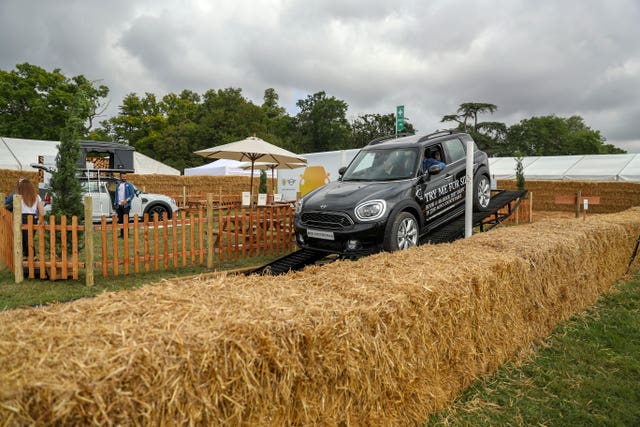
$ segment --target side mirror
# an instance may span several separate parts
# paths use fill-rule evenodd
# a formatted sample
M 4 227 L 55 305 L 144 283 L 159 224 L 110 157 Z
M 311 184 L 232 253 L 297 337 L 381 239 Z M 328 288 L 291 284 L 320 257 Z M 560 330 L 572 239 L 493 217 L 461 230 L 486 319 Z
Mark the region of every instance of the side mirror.
M 135 193 L 136 196 L 141 196 L 139 195 L 143 193 L 142 192 L 141 190 L 136 188 Z
M 438 165 L 433 165 L 428 168 L 428 174 L 431 175 L 435 175 L 440 173 L 443 169 Z
M 341 177 L 345 172 L 347 168 L 346 167 L 346 166 L 344 166 L 340 168 L 339 168 L 338 173 Z

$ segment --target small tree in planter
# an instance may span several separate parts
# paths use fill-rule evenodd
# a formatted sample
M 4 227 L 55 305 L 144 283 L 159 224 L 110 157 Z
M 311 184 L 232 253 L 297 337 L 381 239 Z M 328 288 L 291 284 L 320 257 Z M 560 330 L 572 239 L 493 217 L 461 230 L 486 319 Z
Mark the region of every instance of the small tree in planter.
M 83 128 L 83 117 L 87 117 L 87 113 L 90 105 L 83 91 L 78 91 L 75 96 L 69 117 L 64 128 L 61 133 L 59 149 L 56 159 L 56 171 L 52 173 L 49 185 L 52 196 L 52 208 L 51 212 L 55 217 L 57 223 L 64 214 L 70 220 L 72 216 L 77 216 L 81 222 L 84 215 L 82 189 L 77 174 L 78 163 L 81 157 L 80 146 L 80 139 Z M 69 244 L 68 251 L 72 249 Z M 60 247 L 56 252 L 60 253 Z M 79 239 L 79 243 L 84 240 Z
M 515 158 L 516 162 L 516 181 L 517 189 L 520 190 L 524 190 L 525 188 L 525 179 L 523 171 L 523 167 L 522 163 L 523 159 L 521 155 L 519 155 Z
M 260 170 L 259 190 L 259 193 L 267 193 L 267 176 L 265 171 L 264 170 Z

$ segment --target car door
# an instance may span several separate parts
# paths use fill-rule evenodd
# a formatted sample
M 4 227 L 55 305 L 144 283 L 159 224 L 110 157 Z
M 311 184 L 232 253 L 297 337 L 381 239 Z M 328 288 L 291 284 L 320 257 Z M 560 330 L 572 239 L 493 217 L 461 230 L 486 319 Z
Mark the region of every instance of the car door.
M 106 189 L 106 185 L 102 182 L 88 180 L 90 181 L 83 181 L 81 185 L 84 193 L 84 197 L 90 196 L 92 199 L 92 205 L 93 213 L 92 218 L 93 222 L 100 222 L 102 217 L 105 216 L 110 220 L 113 210 L 111 203 L 111 199 Z
M 425 223 L 429 223 L 441 216 L 446 210 L 446 201 L 450 182 L 452 181 L 451 175 L 447 173 L 447 166 L 437 174 L 431 174 L 426 170 L 421 178 L 424 201 L 423 208 Z M 423 148 L 422 153 L 421 163 L 435 150 L 442 152 L 442 146 L 439 144 L 432 144 Z
M 463 202 L 465 198 L 466 180 L 466 156 L 464 144 L 459 138 L 453 138 L 444 141 L 442 144 L 443 152 L 443 159 L 447 165 L 444 172 L 446 173 L 450 185 L 449 197 L 451 206 L 456 206 Z

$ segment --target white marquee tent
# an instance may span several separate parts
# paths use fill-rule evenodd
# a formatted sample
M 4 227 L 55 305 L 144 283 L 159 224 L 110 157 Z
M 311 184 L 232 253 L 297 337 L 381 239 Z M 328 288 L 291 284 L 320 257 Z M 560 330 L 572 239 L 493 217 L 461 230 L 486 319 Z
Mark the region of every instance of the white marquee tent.
M 37 171 L 29 165 L 38 162 L 38 156 L 43 156 L 46 158 L 55 158 L 58 152 L 59 141 L 36 140 L 0 137 L 0 169 L 32 171 Z M 137 174 L 149 174 L 180 175 L 180 171 L 153 159 L 138 152 L 134 152 L 134 168 Z
M 198 167 L 184 169 L 184 175 L 203 175 L 226 176 L 250 176 L 252 171 L 241 168 L 247 163 L 229 159 L 220 159 Z
M 523 157 L 522 162 L 524 178 L 530 180 L 574 180 L 597 181 L 640 181 L 640 154 L 605 154 L 601 155 L 544 156 Z M 515 179 L 516 173 L 516 159 L 512 157 L 505 157 L 501 158 L 490 158 L 490 170 L 494 179 Z

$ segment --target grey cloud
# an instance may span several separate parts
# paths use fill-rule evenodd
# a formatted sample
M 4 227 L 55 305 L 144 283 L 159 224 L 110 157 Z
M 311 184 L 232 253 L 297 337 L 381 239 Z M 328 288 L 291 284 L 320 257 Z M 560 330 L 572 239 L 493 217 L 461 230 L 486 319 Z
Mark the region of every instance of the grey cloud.
M 260 104 L 265 89 L 273 86 L 280 95 L 280 102 L 294 114 L 296 100 L 321 90 L 350 104 L 349 115 L 393 112 L 396 105 L 405 104 L 408 118 L 421 130 L 434 130 L 442 116 L 454 112 L 460 103 L 469 101 L 492 102 L 500 108 L 490 120 L 502 120 L 510 124 L 535 115 L 582 115 L 589 126 L 600 130 L 609 141 L 631 146 L 640 136 L 634 125 L 638 122 L 638 98 L 640 94 L 640 3 L 634 0 L 588 1 L 476 1 L 348 1 L 328 0 L 320 2 L 254 0 L 186 2 L 174 0 L 101 2 L 92 0 L 49 3 L 32 0 L 5 0 L 0 3 L 0 69 L 11 70 L 17 63 L 28 62 L 50 69 L 61 68 L 66 75 L 84 74 L 88 79 L 101 79 L 110 88 L 114 108 L 128 92 L 152 92 L 159 96 L 184 89 L 199 91 L 238 86 L 249 99 Z

